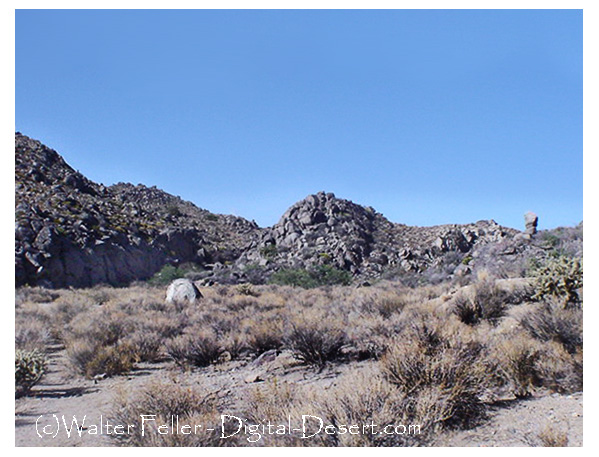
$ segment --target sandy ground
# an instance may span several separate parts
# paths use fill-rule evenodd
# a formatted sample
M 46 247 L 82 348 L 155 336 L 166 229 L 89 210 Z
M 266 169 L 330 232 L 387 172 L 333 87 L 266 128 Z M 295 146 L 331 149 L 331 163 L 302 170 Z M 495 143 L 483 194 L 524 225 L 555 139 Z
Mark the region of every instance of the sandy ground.
M 182 374 L 180 370 L 171 363 L 143 364 L 131 374 L 97 381 L 84 379 L 69 372 L 63 348 L 57 345 L 49 348 L 50 363 L 48 373 L 39 385 L 35 387 L 29 396 L 17 399 L 15 403 L 16 446 L 113 446 L 117 444 L 114 438 L 115 430 L 107 427 L 107 422 L 114 427 L 109 418 L 115 396 L 124 391 L 133 391 L 152 380 L 168 380 L 172 374 L 190 384 L 200 382 L 207 387 L 218 391 L 232 411 L 243 401 L 244 396 L 256 383 L 274 377 L 289 382 L 301 384 L 306 383 L 314 384 L 321 388 L 331 385 L 341 376 L 351 376 L 358 372 L 369 368 L 369 362 L 332 366 L 320 372 L 299 366 L 288 353 L 280 355 L 273 361 L 229 362 Z M 581 392 L 573 395 L 550 394 L 540 397 L 508 403 L 492 408 L 487 421 L 472 430 L 446 433 L 435 441 L 436 446 L 539 446 L 543 444 L 538 435 L 549 428 L 567 436 L 567 446 L 582 446 L 583 398 Z M 67 426 L 71 426 L 74 415 L 80 426 L 85 415 L 84 430 L 80 437 L 74 429 L 69 437 L 65 430 L 63 416 Z M 103 434 L 91 434 L 94 425 L 102 425 Z M 55 435 L 57 419 L 60 429 Z
M 539 435 L 549 429 L 567 437 L 567 446 L 583 446 L 583 394 L 581 393 L 566 395 L 553 394 L 541 397 L 524 400 L 500 407 L 494 408 L 490 413 L 488 422 L 471 430 L 461 431 L 449 434 L 443 439 L 439 440 L 438 445 L 447 446 L 483 446 L 487 447 L 504 446 L 544 446 Z

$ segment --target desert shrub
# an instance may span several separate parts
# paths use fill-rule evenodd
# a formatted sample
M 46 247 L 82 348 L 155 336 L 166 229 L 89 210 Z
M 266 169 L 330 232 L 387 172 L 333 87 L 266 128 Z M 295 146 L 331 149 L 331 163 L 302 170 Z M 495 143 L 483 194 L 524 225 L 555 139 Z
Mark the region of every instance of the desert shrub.
M 282 269 L 272 274 L 269 281 L 271 284 L 284 285 L 288 285 L 296 287 L 311 288 L 317 287 L 318 285 L 315 279 L 308 270 L 302 269 Z
M 352 280 L 351 274 L 347 271 L 337 269 L 329 265 L 319 265 L 310 270 L 302 269 L 283 269 L 273 273 L 270 279 L 270 284 L 287 285 L 306 288 L 313 288 L 325 285 L 350 285 Z
M 64 336 L 65 342 L 68 344 L 70 340 L 80 339 L 92 341 L 96 344 L 103 346 L 115 345 L 120 339 L 134 331 L 135 327 L 135 323 L 123 312 L 112 308 L 103 307 L 101 308 L 94 308 L 90 313 L 81 313 L 74 317 L 65 329 Z
M 259 445 L 276 446 L 400 446 L 424 444 L 435 433 L 426 434 L 428 423 L 421 422 L 421 418 L 405 414 L 405 395 L 381 377 L 377 370 L 368 369 L 342 378 L 328 389 L 315 391 L 313 388 L 299 384 L 274 381 L 255 386 L 249 393 L 243 412 L 251 423 L 285 423 L 289 415 L 300 418 L 302 414 L 319 416 L 325 424 L 376 424 L 380 427 L 372 433 L 339 433 L 333 434 L 321 433 L 309 439 L 301 439 L 301 432 L 273 436 L 263 435 Z M 397 434 L 391 435 L 379 433 L 384 425 L 423 425 L 414 433 L 402 435 Z
M 468 325 L 474 325 L 478 323 L 481 318 L 481 314 L 480 310 L 476 307 L 472 300 L 463 293 L 460 293 L 455 296 L 453 304 L 453 311 L 459 319 L 462 322 Z
M 255 296 L 245 294 L 241 295 L 236 295 L 226 302 L 229 309 L 236 312 L 243 310 L 249 307 L 256 306 L 258 302 Z
M 546 447 L 567 447 L 569 442 L 567 430 L 560 429 L 553 425 L 548 425 L 539 432 L 538 436 L 541 446 Z
M 342 354 L 341 348 L 348 343 L 345 331 L 337 327 L 322 322 L 312 321 L 297 323 L 293 324 L 291 330 L 287 335 L 285 339 L 288 346 L 294 353 L 296 357 L 305 363 L 313 365 L 322 366 L 328 362 L 341 358 Z
M 246 283 L 241 283 L 243 284 L 239 284 L 236 288 L 238 294 L 248 296 L 258 297 L 259 293 L 253 288 L 252 284 Z
M 188 316 L 182 313 L 176 313 L 170 314 L 151 311 L 144 313 L 142 320 L 137 324 L 142 332 L 157 334 L 159 340 L 163 340 L 177 336 L 182 334 L 185 329 L 188 325 Z
M 278 253 L 278 249 L 276 245 L 272 244 L 267 244 L 267 245 L 261 248 L 260 251 L 260 255 L 265 258 L 268 259 L 272 259 L 276 257 Z
M 243 406 L 243 416 L 247 418 L 248 422 L 256 424 L 282 423 L 288 419 L 288 415 L 299 417 L 303 414 L 311 414 L 305 406 L 305 398 L 303 390 L 295 383 L 280 382 L 276 379 L 256 386 L 249 391 Z M 271 435 L 264 434 L 256 444 L 263 446 L 309 446 L 317 442 L 318 438 L 308 440 L 302 439 L 297 434 Z M 244 443 L 257 438 L 249 436 L 243 438 Z
M 412 415 L 422 416 L 428 407 L 435 423 L 442 423 L 468 425 L 480 417 L 484 412 L 484 404 L 481 398 L 488 382 L 486 364 L 483 353 L 483 346 L 475 340 L 463 340 L 458 333 L 440 329 L 440 324 L 421 321 L 413 324 L 398 336 L 398 338 L 381 360 L 381 369 L 387 380 L 394 385 L 410 399 L 405 406 Z
M 162 286 L 170 284 L 173 281 L 180 278 L 183 278 L 187 272 L 186 270 L 167 264 L 162 267 L 153 277 L 148 280 L 148 284 L 155 286 Z
M 129 371 L 133 368 L 136 357 L 133 348 L 130 344 L 123 341 L 127 336 L 133 334 L 135 330 L 135 325 L 132 319 L 124 313 L 107 305 L 100 307 L 95 307 L 88 313 L 81 313 L 73 318 L 64 331 L 63 337 L 67 352 L 67 357 L 75 371 L 88 377 L 92 377 L 99 374 L 106 374 L 110 376 L 124 373 Z
M 521 330 L 517 330 L 492 338 L 488 343 L 488 355 L 493 381 L 498 386 L 509 389 L 516 397 L 525 397 L 531 395 L 536 389 L 541 387 L 560 392 L 574 392 L 582 389 L 582 354 L 568 354 L 561 344 L 554 342 L 540 342 Z
M 390 335 L 394 333 L 393 326 L 394 323 L 383 317 L 379 314 L 371 317 L 359 314 L 347 324 L 346 330 L 350 347 L 354 349 L 356 359 L 360 360 L 373 359 L 378 359 L 386 352 L 390 339 Z
M 43 352 L 46 346 L 51 339 L 51 335 L 47 324 L 38 320 L 26 319 L 17 319 L 15 330 L 15 348 L 31 351 L 35 349 Z
M 54 301 L 61 295 L 57 292 L 52 290 L 46 289 L 39 287 L 21 287 L 15 291 L 15 300 L 17 305 L 27 302 L 36 303 L 49 303 Z
M 510 299 L 508 292 L 498 287 L 495 281 L 486 274 L 482 274 L 472 287 L 472 293 L 471 298 L 464 293 L 460 293 L 456 295 L 453 301 L 453 313 L 464 323 L 470 325 L 474 325 L 484 320 L 489 322 L 495 324 L 505 315 L 506 309 L 506 305 Z
M 166 352 L 178 365 L 183 366 L 191 365 L 201 367 L 207 366 L 217 361 L 222 352 L 222 348 L 215 332 L 207 329 L 195 331 L 191 334 L 182 335 L 166 342 Z
M 367 372 L 341 381 L 337 386 L 324 394 L 318 409 L 322 411 L 324 423 L 337 424 L 375 423 L 380 427 L 373 433 L 322 435 L 323 445 L 360 447 L 369 446 L 377 447 L 384 446 L 410 446 L 425 444 L 428 437 L 420 433 L 427 431 L 430 424 L 426 422 L 426 418 L 410 415 L 406 407 L 406 396 L 375 372 Z M 418 433 L 407 433 L 403 435 L 379 433 L 381 428 L 390 424 L 397 425 L 402 424 L 406 426 L 413 425 L 419 425 Z
M 140 362 L 155 362 L 161 358 L 160 350 L 162 343 L 162 339 L 160 334 L 156 332 L 149 332 L 141 330 L 137 330 L 131 335 L 123 339 L 123 341 L 132 351 L 135 361 Z
M 31 389 L 35 385 L 41 380 L 47 369 L 47 361 L 45 355 L 41 352 L 37 350 L 27 351 L 17 349 L 15 353 L 15 392 L 17 396 L 26 395 Z
M 582 391 L 583 385 L 583 362 L 582 351 L 571 354 L 567 353 L 560 344 L 553 342 L 541 344 L 541 353 L 535 367 L 541 386 L 556 392 L 567 393 Z
M 582 309 L 578 308 L 563 308 L 560 301 L 552 300 L 536 305 L 531 311 L 520 316 L 520 325 L 534 337 L 541 341 L 555 341 L 561 344 L 570 354 L 582 349 L 583 339 L 583 334 Z
M 159 446 L 164 447 L 183 446 L 187 447 L 206 446 L 223 446 L 234 441 L 220 439 L 217 406 L 214 394 L 200 387 L 187 388 L 173 382 L 154 382 L 130 395 L 122 391 L 117 397 L 113 405 L 112 417 L 120 424 L 137 424 L 130 433 L 122 435 L 113 435 L 123 446 Z M 162 424 L 170 424 L 171 417 L 178 417 L 180 427 L 189 425 L 190 434 L 178 433 L 159 434 L 157 427 Z M 144 432 L 142 437 L 141 415 L 155 415 L 154 421 L 147 419 L 144 423 Z M 206 430 L 211 428 L 215 431 Z
M 574 258 L 574 259 L 563 256 L 558 256 L 557 258 L 549 259 L 547 263 L 534 272 L 536 279 L 536 291 L 535 298 L 540 299 L 547 297 L 557 297 L 563 300 L 564 306 L 580 303 L 580 298 L 577 291 L 583 286 L 583 272 L 582 259 Z
M 489 360 L 494 364 L 492 369 L 493 377 L 498 381 L 499 385 L 505 385 L 513 392 L 516 397 L 527 397 L 533 392 L 534 388 L 542 384 L 537 368 L 542 355 L 541 348 L 537 341 L 533 340 L 526 335 L 518 334 L 509 334 L 489 343 Z
M 497 286 L 495 280 L 485 275 L 484 275 L 473 285 L 473 306 L 478 312 L 480 319 L 486 320 L 492 323 L 496 323 L 500 318 L 504 316 L 508 299 L 508 293 Z
M 260 354 L 272 349 L 278 349 L 283 345 L 284 335 L 282 323 L 279 319 L 269 319 L 253 323 L 249 329 L 247 341 L 249 348 L 257 354 Z
M 127 344 L 121 343 L 117 343 L 105 346 L 92 341 L 87 341 L 78 339 L 70 342 L 67 346 L 67 356 L 75 371 L 89 378 L 102 374 L 112 376 L 125 373 L 129 371 L 133 368 L 136 356 L 132 347 Z
M 87 377 L 92 377 L 99 374 L 105 374 L 108 376 L 112 376 L 129 372 L 133 368 L 136 357 L 135 349 L 124 343 L 120 343 L 113 346 L 100 346 L 94 353 L 92 358 L 85 366 L 85 373 Z
M 228 352 L 233 360 L 241 357 L 244 353 L 248 352 L 248 347 L 247 338 L 237 332 L 232 331 L 225 335 L 222 339 L 222 345 L 223 353 Z
M 401 296 L 396 296 L 386 295 L 376 300 L 376 308 L 377 310 L 383 318 L 388 318 L 395 313 L 399 313 L 403 310 L 406 305 L 406 299 Z

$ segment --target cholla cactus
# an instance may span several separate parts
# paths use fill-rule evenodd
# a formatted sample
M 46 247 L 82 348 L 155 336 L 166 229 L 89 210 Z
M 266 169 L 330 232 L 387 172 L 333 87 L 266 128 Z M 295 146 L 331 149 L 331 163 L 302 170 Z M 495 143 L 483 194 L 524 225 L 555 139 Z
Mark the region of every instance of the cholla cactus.
M 583 272 L 582 259 L 573 259 L 562 256 L 551 260 L 545 265 L 536 271 L 536 287 L 537 291 L 534 298 L 541 299 L 547 296 L 553 296 L 563 298 L 565 306 L 576 303 L 580 301 L 577 290 L 583 286 Z
M 32 351 L 16 350 L 15 357 L 15 391 L 18 396 L 26 394 L 33 386 L 39 382 L 46 371 L 47 362 L 45 356 L 36 349 Z
M 247 283 L 243 283 L 238 285 L 236 289 L 238 294 L 242 295 L 251 296 L 256 296 L 258 295 L 254 289 L 253 290 L 252 284 Z

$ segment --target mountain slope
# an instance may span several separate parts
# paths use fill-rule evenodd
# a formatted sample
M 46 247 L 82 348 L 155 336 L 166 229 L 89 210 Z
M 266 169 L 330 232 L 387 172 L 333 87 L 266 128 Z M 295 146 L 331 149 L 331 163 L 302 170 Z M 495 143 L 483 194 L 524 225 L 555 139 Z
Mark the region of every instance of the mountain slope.
M 388 277 L 432 282 L 470 273 L 480 269 L 524 271 L 529 257 L 541 258 L 547 255 L 544 235 L 532 237 L 490 221 L 423 227 L 413 227 L 391 222 L 373 208 L 361 206 L 330 193 L 320 192 L 292 205 L 274 226 L 260 229 L 255 223 L 235 216 L 214 214 L 154 187 L 121 183 L 107 187 L 93 182 L 69 166 L 57 152 L 17 132 L 15 139 L 15 271 L 17 286 L 28 284 L 50 287 L 86 287 L 101 283 L 120 286 L 151 277 L 166 264 L 177 265 L 193 262 L 201 271 L 194 277 L 209 283 L 266 282 L 273 273 L 283 269 L 310 269 L 323 265 L 347 271 L 362 282 Z M 565 231 L 569 250 L 582 256 L 582 225 Z
M 58 287 L 72 286 L 81 287 L 101 283 L 125 285 L 136 279 L 147 279 L 167 263 L 193 262 L 202 264 L 235 260 L 258 227 L 255 223 L 234 216 L 216 215 L 158 189 L 141 185 L 119 184 L 108 187 L 92 182 L 68 165 L 59 154 L 39 142 L 17 133 L 15 137 L 15 271 L 17 286 L 25 284 Z

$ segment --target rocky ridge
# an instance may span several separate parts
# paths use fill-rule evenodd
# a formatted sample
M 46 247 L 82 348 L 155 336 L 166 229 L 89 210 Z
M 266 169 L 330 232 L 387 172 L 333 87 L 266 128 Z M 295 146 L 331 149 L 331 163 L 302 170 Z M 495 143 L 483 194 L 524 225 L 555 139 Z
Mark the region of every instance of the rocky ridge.
M 258 229 L 256 224 L 235 216 L 213 214 L 179 198 L 152 187 L 120 183 L 109 187 L 92 182 L 68 165 L 58 153 L 36 141 L 18 133 L 15 137 L 15 276 L 17 286 L 25 284 L 53 287 L 83 287 L 101 283 L 116 285 L 126 285 L 135 280 L 149 278 L 165 264 L 229 262 L 235 260 L 243 250 L 249 236 Z
M 201 271 L 195 279 L 203 279 L 206 283 L 264 282 L 275 272 L 284 268 L 310 269 L 318 265 L 326 265 L 351 272 L 353 277 L 364 282 L 387 276 L 418 275 L 433 271 L 443 271 L 444 275 L 465 275 L 488 264 L 508 264 L 531 255 L 544 255 L 544 247 L 529 227 L 526 234 L 490 221 L 429 227 L 414 227 L 391 222 L 371 207 L 365 207 L 337 197 L 331 193 L 320 192 L 292 205 L 273 227 L 262 228 L 240 217 L 214 214 L 154 187 L 121 183 L 110 186 L 94 183 L 68 165 L 58 153 L 37 141 L 17 133 L 15 139 L 15 274 L 17 286 L 28 284 L 50 287 L 86 287 L 102 283 L 120 286 L 149 278 L 165 265 L 195 264 Z M 580 227 L 580 246 L 575 249 L 582 249 L 582 227 Z
M 243 253 L 237 264 L 242 267 L 248 264 L 257 264 L 265 267 L 308 268 L 320 264 L 328 264 L 340 269 L 349 270 L 353 275 L 374 278 L 381 275 L 386 269 L 397 268 L 406 272 L 420 272 L 429 267 L 448 252 L 468 253 L 477 246 L 513 238 L 519 231 L 499 226 L 495 221 L 480 221 L 473 224 L 424 227 L 412 227 L 391 222 L 371 207 L 364 207 L 347 200 L 337 198 L 331 193 L 319 192 L 291 206 L 276 225 L 262 231 L 260 238 L 250 244 L 249 249 Z

